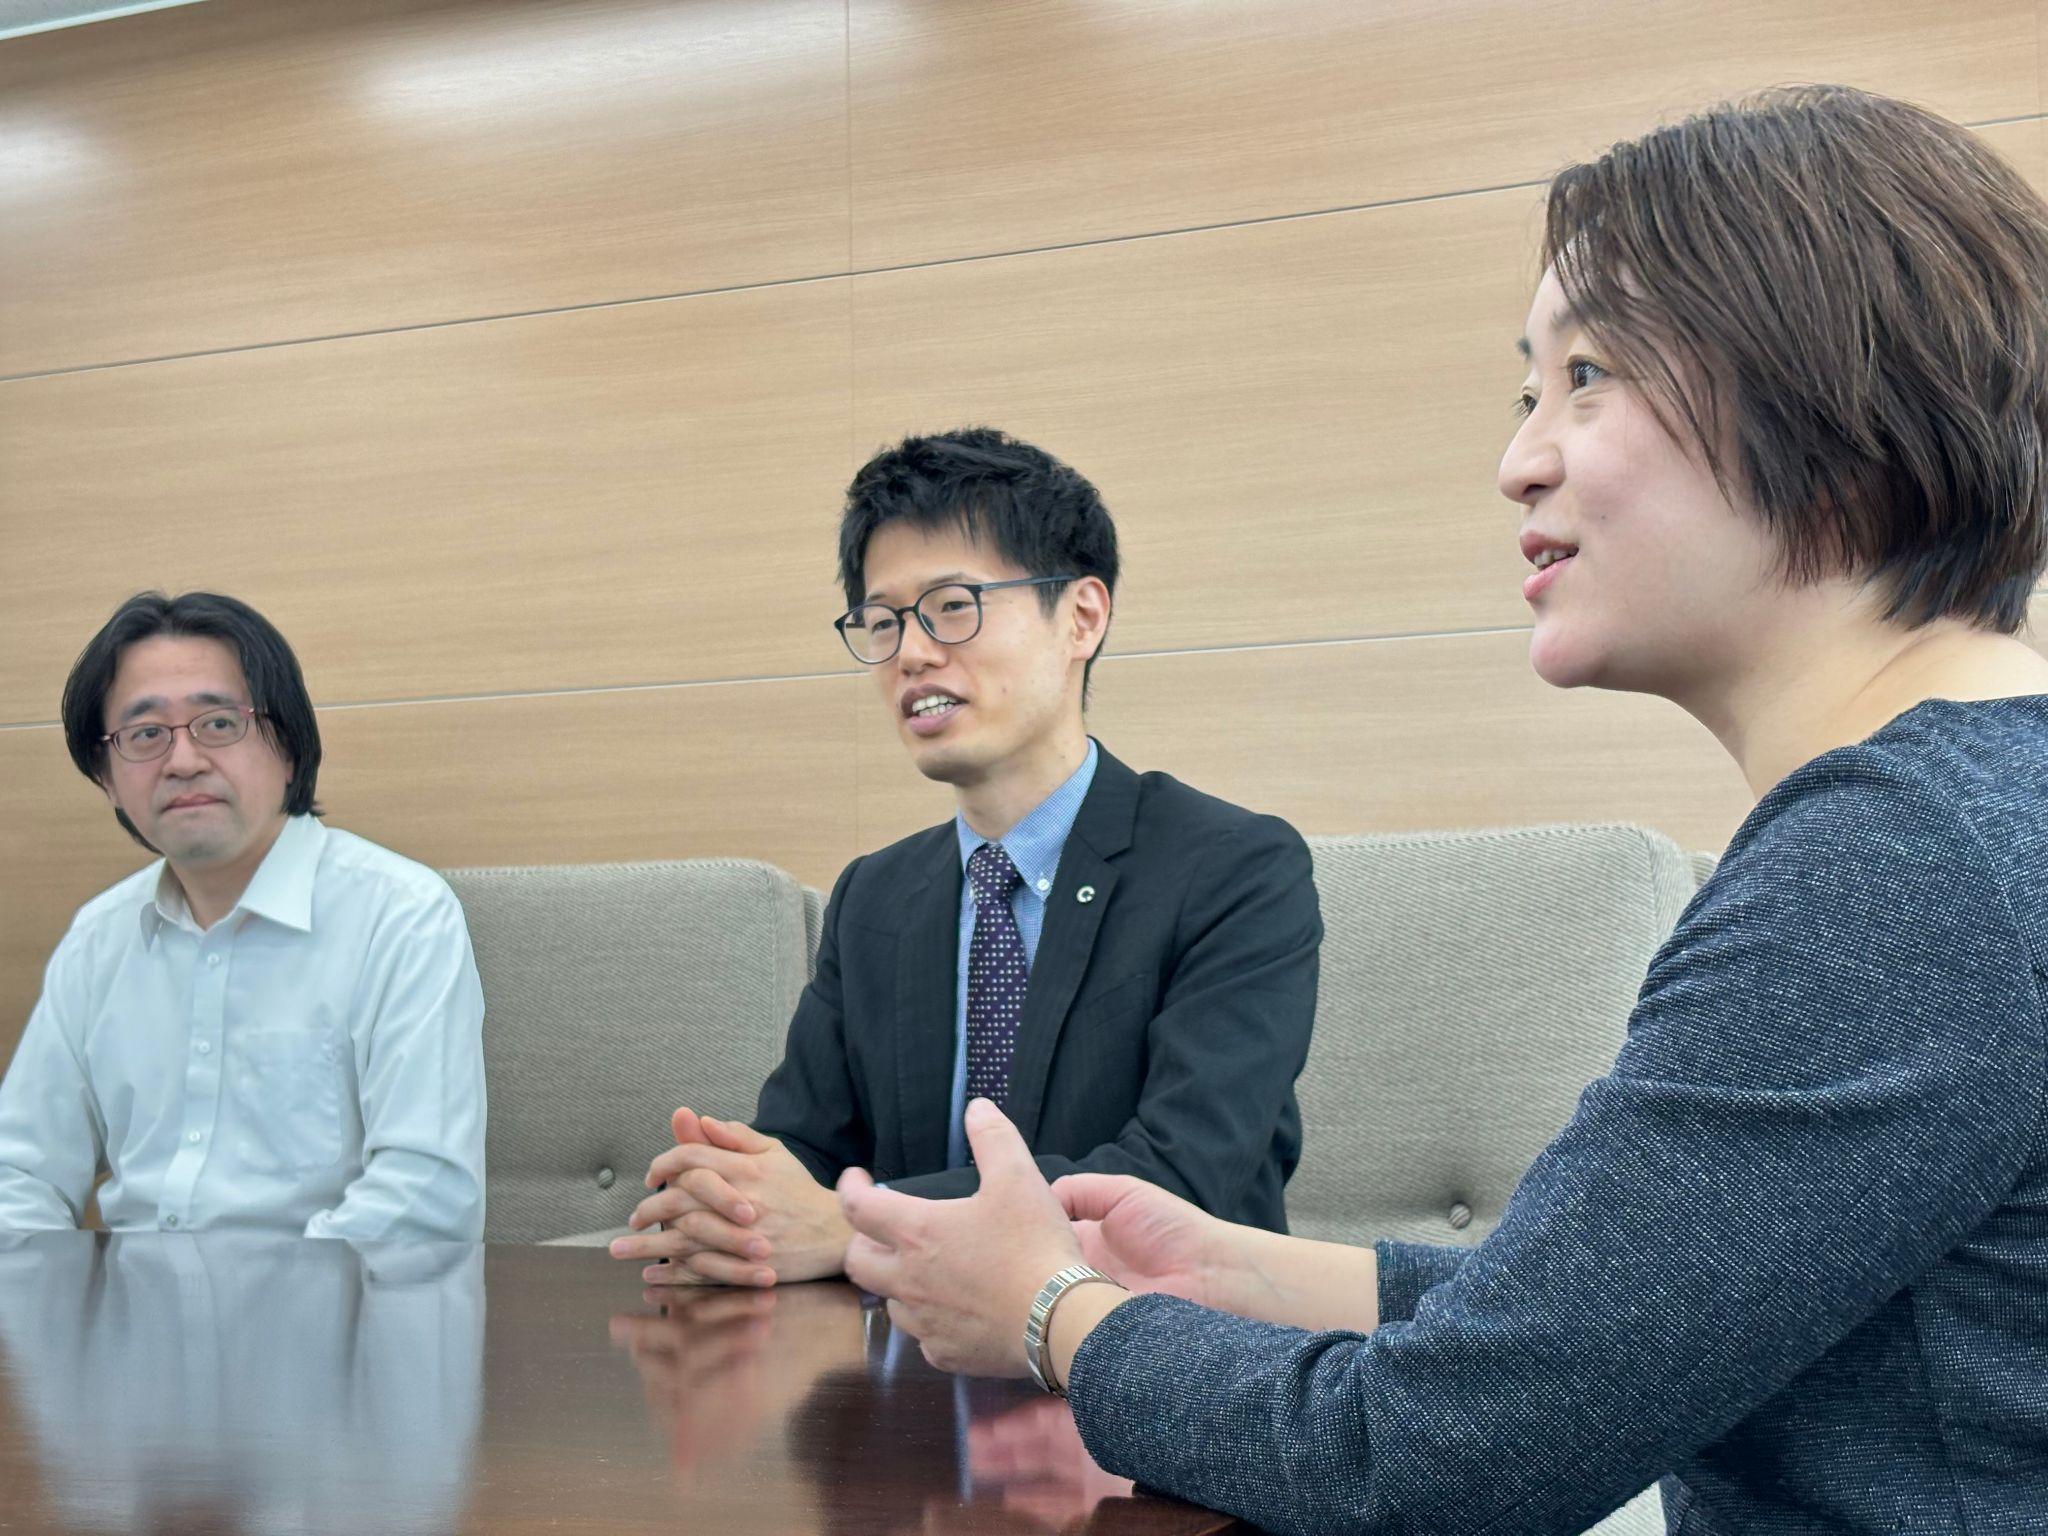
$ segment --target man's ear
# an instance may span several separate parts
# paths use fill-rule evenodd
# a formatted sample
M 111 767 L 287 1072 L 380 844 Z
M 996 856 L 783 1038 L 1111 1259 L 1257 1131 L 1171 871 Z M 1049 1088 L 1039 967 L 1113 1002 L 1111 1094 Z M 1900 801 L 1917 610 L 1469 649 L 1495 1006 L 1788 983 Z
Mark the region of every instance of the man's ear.
M 1076 580 L 1068 590 L 1073 603 L 1073 639 L 1076 659 L 1088 660 L 1099 653 L 1106 636 L 1112 614 L 1112 598 L 1106 585 L 1099 577 L 1087 576 Z

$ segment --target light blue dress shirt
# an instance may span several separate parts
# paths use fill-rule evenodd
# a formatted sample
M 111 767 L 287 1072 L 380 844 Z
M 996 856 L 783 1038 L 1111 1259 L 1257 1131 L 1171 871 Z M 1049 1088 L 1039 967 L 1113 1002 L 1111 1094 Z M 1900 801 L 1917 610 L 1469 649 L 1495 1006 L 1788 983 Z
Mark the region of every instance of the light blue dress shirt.
M 1024 881 L 1011 895 L 1012 908 L 1029 966 L 1033 962 L 1063 848 L 1095 775 L 1099 755 L 1096 743 L 1090 738 L 1085 759 L 1076 771 L 999 841 Z M 963 1167 L 968 1161 L 963 1119 L 966 1100 L 968 961 L 975 917 L 973 886 L 964 877 L 967 861 L 986 841 L 956 813 L 956 827 L 963 873 L 956 972 L 956 1049 L 949 1107 L 948 1168 Z
M 85 904 L 50 960 L 43 991 L 0 1091 L 0 1232 L 77 1226 L 101 1166 L 100 1213 L 111 1230 L 252 1226 L 353 1239 L 480 1239 L 484 1212 L 485 1085 L 481 1041 L 483 999 L 461 905 L 435 872 L 311 817 L 290 817 L 234 910 L 202 932 L 161 860 Z

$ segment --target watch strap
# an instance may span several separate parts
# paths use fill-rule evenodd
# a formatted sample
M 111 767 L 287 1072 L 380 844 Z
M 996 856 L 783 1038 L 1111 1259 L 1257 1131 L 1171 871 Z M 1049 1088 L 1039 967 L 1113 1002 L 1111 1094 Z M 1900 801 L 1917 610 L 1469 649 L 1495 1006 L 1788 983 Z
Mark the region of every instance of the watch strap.
M 1064 1383 L 1056 1384 L 1051 1379 L 1045 1352 L 1052 1313 L 1060 1297 L 1077 1285 L 1093 1282 L 1116 1284 L 1112 1278 L 1087 1265 L 1075 1265 L 1059 1270 L 1040 1288 L 1031 1306 L 1024 1329 L 1024 1343 L 1027 1366 L 1036 1384 L 1044 1391 L 1063 1398 L 1067 1395 Z

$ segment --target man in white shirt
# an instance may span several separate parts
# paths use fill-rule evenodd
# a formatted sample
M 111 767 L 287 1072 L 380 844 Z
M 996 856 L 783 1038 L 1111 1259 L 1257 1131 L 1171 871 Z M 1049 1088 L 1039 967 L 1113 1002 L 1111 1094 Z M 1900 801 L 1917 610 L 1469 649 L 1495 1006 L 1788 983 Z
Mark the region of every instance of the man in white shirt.
M 50 960 L 43 991 L 0 1090 L 0 1231 L 77 1227 L 101 1169 L 100 1215 L 112 1230 L 270 1227 L 315 1237 L 478 1240 L 483 1231 L 485 1106 L 481 989 L 461 908 L 434 872 L 317 819 L 318 725 L 295 657 L 279 632 L 246 604 L 215 594 L 145 594 L 126 602 L 82 653 L 66 685 L 62 715 L 73 762 L 107 794 L 123 827 L 161 859 L 85 904 Z

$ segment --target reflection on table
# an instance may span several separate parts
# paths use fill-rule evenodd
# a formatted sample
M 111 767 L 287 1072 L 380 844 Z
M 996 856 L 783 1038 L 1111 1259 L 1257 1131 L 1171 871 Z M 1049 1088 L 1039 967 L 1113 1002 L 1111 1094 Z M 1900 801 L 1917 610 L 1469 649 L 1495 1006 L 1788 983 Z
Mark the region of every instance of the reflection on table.
M 380 1247 L 239 1233 L 59 1234 L 0 1241 L 0 1528 L 27 1536 L 61 1532 L 240 1533 L 707 1533 L 711 1536 L 878 1536 L 898 1532 L 1080 1532 L 1188 1536 L 1237 1528 L 1229 1520 L 1170 1501 L 1137 1496 L 1089 1462 L 1065 1405 L 1020 1382 L 967 1382 L 938 1373 L 845 1283 L 819 1283 L 770 1292 L 642 1290 L 637 1270 L 594 1250 L 499 1246 Z
M 1066 1404 L 1009 1381 L 978 1381 L 944 1375 L 926 1366 L 913 1340 L 890 1330 L 885 1313 L 847 1286 L 797 1286 L 778 1292 L 685 1291 L 658 1302 L 655 1310 L 614 1316 L 611 1337 L 635 1361 L 650 1409 L 668 1437 L 679 1506 L 701 1515 L 728 1495 L 734 1457 L 781 1453 L 815 1511 L 815 1529 L 827 1536 L 864 1536 L 868 1533 L 1028 1533 L 1185 1528 L 1186 1507 L 1135 1497 L 1132 1483 L 1104 1472 L 1089 1458 Z M 781 1447 L 763 1447 L 764 1436 L 781 1425 Z M 1154 1525 L 1155 1514 L 1183 1523 Z
M 73 1526 L 102 1531 L 437 1532 L 452 1528 L 464 1504 L 479 1414 L 484 1312 L 481 1250 L 468 1245 L 365 1246 L 245 1233 L 196 1235 L 39 1234 L 0 1245 L 0 1334 L 5 1384 L 38 1447 L 45 1501 Z

